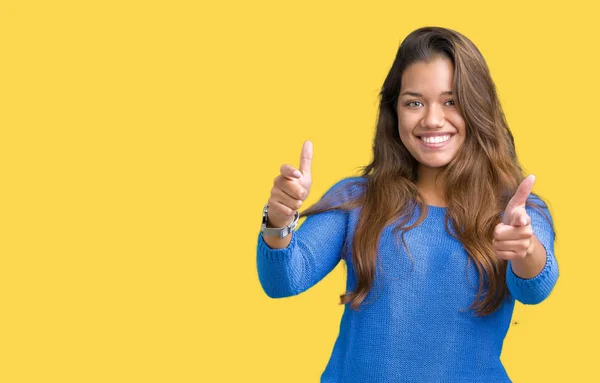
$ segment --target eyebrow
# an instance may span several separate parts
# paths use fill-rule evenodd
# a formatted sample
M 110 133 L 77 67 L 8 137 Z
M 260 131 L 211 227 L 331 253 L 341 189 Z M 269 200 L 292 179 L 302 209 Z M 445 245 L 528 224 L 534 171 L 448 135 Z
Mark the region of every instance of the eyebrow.
M 399 95 L 401 96 L 398 97 L 401 97 L 405 95 L 407 95 L 415 97 L 423 97 L 423 95 L 419 93 L 410 91 L 406 91 Z M 446 91 L 442 93 L 440 94 L 442 95 L 451 95 L 454 93 L 451 91 Z

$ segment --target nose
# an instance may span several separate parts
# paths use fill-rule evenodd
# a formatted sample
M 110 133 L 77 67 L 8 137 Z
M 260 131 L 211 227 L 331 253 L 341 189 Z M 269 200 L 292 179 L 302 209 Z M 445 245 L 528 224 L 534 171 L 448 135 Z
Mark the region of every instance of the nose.
M 425 115 L 421 121 L 422 127 L 426 129 L 439 129 L 445 125 L 445 115 L 442 107 L 434 103 L 426 107 Z

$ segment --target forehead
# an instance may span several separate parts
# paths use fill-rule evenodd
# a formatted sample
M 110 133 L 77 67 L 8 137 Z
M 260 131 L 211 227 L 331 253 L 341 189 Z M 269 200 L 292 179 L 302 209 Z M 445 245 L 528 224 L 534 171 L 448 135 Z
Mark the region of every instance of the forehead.
M 403 72 L 401 82 L 401 91 L 408 90 L 421 93 L 430 92 L 436 92 L 444 87 L 444 90 L 452 89 L 454 67 L 451 61 L 445 57 L 438 56 L 428 61 L 418 61 L 408 66 Z

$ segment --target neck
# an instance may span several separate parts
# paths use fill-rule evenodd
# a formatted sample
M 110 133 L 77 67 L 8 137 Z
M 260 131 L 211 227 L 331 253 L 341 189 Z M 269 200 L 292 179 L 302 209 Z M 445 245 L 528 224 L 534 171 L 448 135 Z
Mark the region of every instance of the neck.
M 444 187 L 443 181 L 441 177 L 437 177 L 440 171 L 440 168 L 430 168 L 420 165 L 418 169 L 417 186 L 424 199 L 426 204 L 436 206 L 445 207 L 446 205 L 443 191 Z

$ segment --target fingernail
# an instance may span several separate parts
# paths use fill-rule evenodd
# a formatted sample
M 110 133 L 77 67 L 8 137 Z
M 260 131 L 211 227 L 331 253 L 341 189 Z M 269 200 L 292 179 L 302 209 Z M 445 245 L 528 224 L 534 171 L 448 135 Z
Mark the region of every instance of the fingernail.
M 302 174 L 297 170 L 296 169 L 293 173 L 294 176 L 298 178 L 300 178 Z

